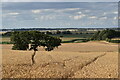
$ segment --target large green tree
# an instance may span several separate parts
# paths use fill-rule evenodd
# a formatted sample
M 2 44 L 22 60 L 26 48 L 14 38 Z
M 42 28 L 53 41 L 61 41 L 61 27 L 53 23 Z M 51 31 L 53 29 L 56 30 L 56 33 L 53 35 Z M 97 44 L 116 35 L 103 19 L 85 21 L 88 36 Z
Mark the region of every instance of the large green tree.
M 120 33 L 119 35 L 120 32 L 118 31 L 113 30 L 109 29 L 107 29 L 105 30 L 96 32 L 92 37 L 91 39 L 94 40 L 104 40 L 113 38 L 120 37 Z
M 47 51 L 50 51 L 54 49 L 55 48 L 59 48 L 57 47 L 61 45 L 61 39 L 57 37 L 50 36 L 46 34 L 42 33 L 38 31 L 16 31 L 12 33 L 11 40 L 13 43 L 14 44 L 12 48 L 14 50 L 34 50 L 34 52 L 31 58 L 32 60 L 32 64 L 35 64 L 35 60 L 34 59 L 36 52 L 37 50 L 38 52 L 38 47 L 45 47 L 43 48 Z

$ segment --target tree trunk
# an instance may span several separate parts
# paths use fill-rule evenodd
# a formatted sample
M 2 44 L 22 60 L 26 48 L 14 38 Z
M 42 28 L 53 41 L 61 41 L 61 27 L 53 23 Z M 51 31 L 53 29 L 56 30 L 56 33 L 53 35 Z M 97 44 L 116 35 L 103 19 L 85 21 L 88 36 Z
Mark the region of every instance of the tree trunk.
M 35 57 L 36 52 L 35 50 L 32 56 L 32 65 L 35 64 L 34 55 Z

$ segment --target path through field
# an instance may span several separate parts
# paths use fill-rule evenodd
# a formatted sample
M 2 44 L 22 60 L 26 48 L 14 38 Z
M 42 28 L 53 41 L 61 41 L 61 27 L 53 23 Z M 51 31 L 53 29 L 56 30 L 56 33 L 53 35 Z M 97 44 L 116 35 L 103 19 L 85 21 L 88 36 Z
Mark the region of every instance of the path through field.
M 54 50 L 55 51 L 47 52 L 42 49 L 43 48 L 39 48 L 39 52 L 38 50 L 36 57 L 35 55 L 36 64 L 35 65 L 31 65 L 31 56 L 33 52 L 34 51 L 23 51 L 11 50 L 12 45 L 2 45 L 2 53 L 3 59 L 2 57 L 3 67 L 3 71 L 2 69 L 3 74 L 3 78 L 117 78 L 118 73 L 118 45 L 116 44 L 101 42 L 88 42 L 86 43 L 70 43 L 62 44 L 59 48 Z

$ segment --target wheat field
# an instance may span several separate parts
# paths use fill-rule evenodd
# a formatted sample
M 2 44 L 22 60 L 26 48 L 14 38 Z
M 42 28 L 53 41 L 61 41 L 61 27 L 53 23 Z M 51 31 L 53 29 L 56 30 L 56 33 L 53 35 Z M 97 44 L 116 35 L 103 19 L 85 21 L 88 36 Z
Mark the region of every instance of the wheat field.
M 103 42 L 99 42 L 95 41 L 97 42 L 76 43 L 66 43 L 62 44 L 59 48 L 49 52 L 44 51 L 44 49 L 43 48 L 39 48 L 39 52 L 38 50 L 37 53 L 35 57 L 36 64 L 35 65 L 31 65 L 31 56 L 33 52 L 34 51 L 25 51 L 15 50 L 11 50 L 12 46 L 13 45 L 8 44 L 4 45 L 1 44 L 2 48 L 2 77 L 5 78 L 117 78 L 118 76 L 118 44 L 109 43 Z

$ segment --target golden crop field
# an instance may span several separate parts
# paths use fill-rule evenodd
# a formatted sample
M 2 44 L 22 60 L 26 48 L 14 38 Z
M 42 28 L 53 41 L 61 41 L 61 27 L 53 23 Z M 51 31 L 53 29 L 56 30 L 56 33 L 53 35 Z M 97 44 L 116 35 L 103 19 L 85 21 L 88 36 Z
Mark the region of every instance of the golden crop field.
M 75 39 L 81 39 L 76 37 L 77 38 L 72 37 L 74 38 L 70 37 L 66 38 L 63 37 L 62 39 L 61 37 L 62 41 L 69 41 Z M 10 42 L 10 37 L 2 37 L 4 38 L 0 38 L 2 41 L 3 42 Z
M 3 74 L 3 78 L 117 78 L 118 74 L 118 45 L 116 44 L 103 42 L 99 42 L 95 41 L 97 42 L 76 43 L 63 43 L 59 48 L 49 52 L 44 51 L 44 49 L 43 48 L 39 48 L 39 51 L 37 51 L 37 55 L 35 57 L 36 64 L 35 65 L 31 65 L 31 56 L 33 53 L 33 51 L 25 51 L 15 50 L 11 50 L 12 46 L 11 44 L 1 44 L 2 48 L 2 62 L 3 68 L 2 72 Z
M 69 41 L 75 39 L 81 39 L 76 37 L 77 38 L 72 37 L 74 38 L 70 37 L 66 38 L 63 37 L 62 39 L 61 37 L 62 41 Z
M 4 38 L 0 38 L 2 41 L 3 42 L 10 42 L 10 37 L 2 37 Z

